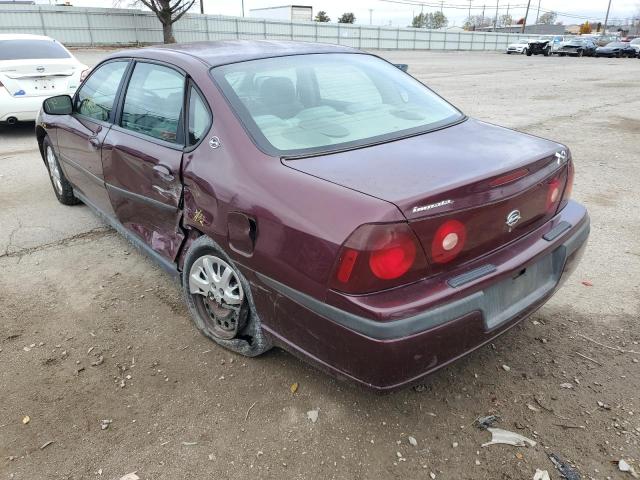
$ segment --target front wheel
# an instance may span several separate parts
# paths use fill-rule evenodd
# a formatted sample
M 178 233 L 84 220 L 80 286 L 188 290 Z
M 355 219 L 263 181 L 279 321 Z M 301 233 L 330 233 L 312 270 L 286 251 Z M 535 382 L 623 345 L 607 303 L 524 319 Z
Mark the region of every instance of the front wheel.
M 49 175 L 54 192 L 58 201 L 65 205 L 75 205 L 80 203 L 80 200 L 73 194 L 73 188 L 66 178 L 60 166 L 57 156 L 49 138 L 50 137 L 45 137 L 42 145 Z
M 532 56 L 532 52 L 528 49 L 526 51 L 526 55 L 528 56 Z
M 547 56 L 546 57 L 550 55 L 550 49 L 545 49 L 543 54 L 545 55 L 543 56 Z
M 263 333 L 253 300 L 249 284 L 241 273 L 222 249 L 208 237 L 202 236 L 193 242 L 186 255 L 182 277 L 184 297 L 193 322 L 198 329 L 206 336 L 222 346 L 243 355 L 256 356 L 270 349 L 271 345 Z
M 578 57 L 582 57 L 584 53 L 583 50 L 578 50 L 577 55 Z

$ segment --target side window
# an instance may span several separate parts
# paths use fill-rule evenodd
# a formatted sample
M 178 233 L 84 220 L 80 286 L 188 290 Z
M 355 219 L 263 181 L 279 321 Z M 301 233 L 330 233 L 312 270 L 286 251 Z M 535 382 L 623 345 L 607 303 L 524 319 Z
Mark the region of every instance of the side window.
M 176 144 L 179 140 L 178 133 L 181 123 L 185 79 L 183 75 L 172 69 L 164 66 L 148 63 L 137 63 L 131 76 L 126 93 L 122 114 L 121 126 L 126 129 Z
M 211 123 L 211 118 L 204 100 L 196 89 L 190 86 L 189 105 L 188 136 L 188 144 L 193 145 L 197 144 L 207 132 Z
M 114 101 L 121 81 L 129 62 L 127 61 L 113 61 L 98 67 L 91 75 L 79 91 L 76 100 L 74 111 L 82 115 L 101 121 L 108 121 L 114 105 Z

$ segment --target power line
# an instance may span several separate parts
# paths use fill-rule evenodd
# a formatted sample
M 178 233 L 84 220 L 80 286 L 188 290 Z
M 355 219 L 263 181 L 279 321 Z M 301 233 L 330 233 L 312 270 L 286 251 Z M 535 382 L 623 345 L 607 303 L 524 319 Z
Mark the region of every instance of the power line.
M 456 4 L 432 1 L 408 0 L 378 0 L 389 3 L 418 6 L 429 7 L 439 9 L 444 8 L 458 10 L 482 10 L 482 7 L 465 4 Z M 581 15 L 573 13 L 558 11 L 540 7 L 540 12 L 547 13 L 555 13 L 559 16 L 579 20 L 593 20 L 598 21 L 602 20 L 602 17 L 593 17 Z M 512 9 L 527 9 L 527 4 L 516 4 L 511 6 Z M 625 18 L 611 18 L 612 21 L 623 21 Z

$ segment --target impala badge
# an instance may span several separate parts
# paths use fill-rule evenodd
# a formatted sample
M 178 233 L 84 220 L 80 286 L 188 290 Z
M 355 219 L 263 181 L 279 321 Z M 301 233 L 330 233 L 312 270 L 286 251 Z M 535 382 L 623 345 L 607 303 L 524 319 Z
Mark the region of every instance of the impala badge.
M 514 226 L 519 222 L 521 218 L 521 214 L 519 210 L 513 210 L 507 215 L 506 220 L 506 224 L 509 228 L 510 232 Z
M 567 159 L 568 156 L 566 151 L 564 150 L 559 151 L 561 152 L 556 152 L 555 155 L 557 162 L 558 165 L 562 165 Z

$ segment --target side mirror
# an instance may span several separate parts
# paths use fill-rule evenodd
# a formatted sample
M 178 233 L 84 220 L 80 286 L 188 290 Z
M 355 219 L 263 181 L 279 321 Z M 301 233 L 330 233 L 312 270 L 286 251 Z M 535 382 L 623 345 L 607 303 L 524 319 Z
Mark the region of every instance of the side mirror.
M 55 115 L 69 115 L 73 112 L 72 98 L 68 95 L 61 95 L 53 97 L 46 99 L 43 103 L 43 109 L 46 114 Z

